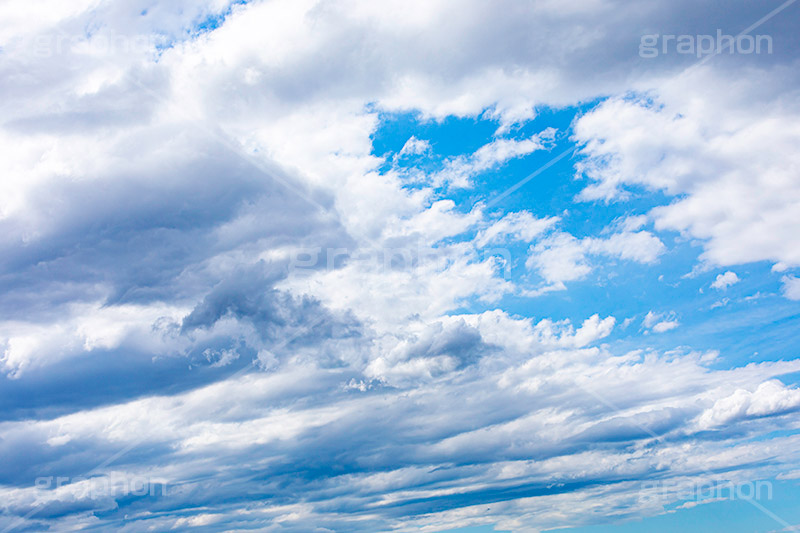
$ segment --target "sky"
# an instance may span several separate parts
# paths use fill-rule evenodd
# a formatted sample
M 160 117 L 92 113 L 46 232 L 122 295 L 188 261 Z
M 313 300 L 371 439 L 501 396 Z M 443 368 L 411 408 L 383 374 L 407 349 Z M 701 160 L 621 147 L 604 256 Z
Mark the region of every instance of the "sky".
M 800 2 L 663 0 L 498 0 L 262 0 L 5 0 L 0 9 L 0 531 L 413 532 L 426 533 L 708 531 L 774 532 L 800 529 Z

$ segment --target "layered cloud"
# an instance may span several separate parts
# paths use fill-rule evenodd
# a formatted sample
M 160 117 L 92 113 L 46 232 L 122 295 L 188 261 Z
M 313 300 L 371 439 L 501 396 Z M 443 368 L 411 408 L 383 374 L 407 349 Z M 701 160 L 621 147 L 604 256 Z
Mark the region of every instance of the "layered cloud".
M 491 520 L 520 531 L 582 523 L 593 500 L 626 502 L 610 514 L 629 515 L 653 505 L 643 494 L 643 481 L 664 480 L 663 463 L 670 462 L 669 489 L 681 493 L 680 480 L 736 469 L 749 476 L 780 470 L 771 453 L 776 441 L 751 444 L 720 456 L 731 443 L 777 424 L 768 417 L 790 413 L 798 404 L 797 393 L 769 379 L 776 375 L 799 370 L 798 362 L 756 365 L 726 372 L 709 370 L 714 354 L 627 353 L 619 357 L 588 345 L 609 333 L 614 320 L 591 317 L 578 329 L 514 319 L 500 312 L 454 318 L 446 325 L 430 327 L 410 342 L 398 346 L 398 356 L 411 364 L 433 364 L 437 375 L 396 388 L 362 378 L 350 369 L 300 365 L 270 373 L 252 372 L 174 396 L 157 396 L 41 421 L 3 424 L 3 455 L 13 456 L 22 446 L 37 453 L 5 470 L 5 483 L 20 487 L 4 489 L 4 510 L 15 516 L 37 509 L 33 524 L 43 525 L 65 514 L 89 526 L 93 521 L 85 512 L 103 513 L 105 525 L 137 529 L 179 527 L 187 512 L 200 506 L 222 524 L 296 531 L 317 527 L 366 531 L 393 526 L 409 530 L 423 523 L 444 527 Z M 131 488 L 87 488 L 84 480 L 95 465 L 95 457 L 127 450 L 93 482 L 101 485 L 124 475 L 148 484 L 149 504 L 131 496 Z M 71 481 L 55 492 L 25 486 L 27 478 L 47 478 L 60 473 Z M 560 515 L 537 514 L 537 509 L 556 504 Z M 723 424 L 735 418 L 751 421 L 736 430 Z M 697 438 L 708 427 L 719 433 L 710 441 Z M 696 443 L 690 458 L 681 451 L 687 441 Z M 791 450 L 794 437 L 782 437 L 779 444 Z M 760 383 L 753 393 L 743 388 Z M 782 460 L 797 460 L 789 453 Z

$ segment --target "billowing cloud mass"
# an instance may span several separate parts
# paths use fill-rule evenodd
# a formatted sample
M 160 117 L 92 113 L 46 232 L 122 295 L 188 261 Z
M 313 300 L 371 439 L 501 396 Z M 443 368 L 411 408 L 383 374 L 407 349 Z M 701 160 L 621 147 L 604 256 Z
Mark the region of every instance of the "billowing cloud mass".
M 117 531 L 434 531 L 481 525 L 522 532 L 643 519 L 693 507 L 693 485 L 784 479 L 800 467 L 798 353 L 790 349 L 800 295 L 800 100 L 798 96 L 798 6 L 732 1 L 722 9 L 686 0 L 625 6 L 610 0 L 563 2 L 334 1 L 118 0 L 12 2 L 0 6 L 0 494 L 0 531 L 112 530 Z M 639 54 L 643 34 L 739 32 L 763 18 L 757 30 L 771 36 L 771 54 L 721 53 L 707 61 L 677 53 Z M 763 528 L 785 528 L 795 519 L 769 512 Z M 707 288 L 727 298 L 724 310 L 703 299 Z M 748 319 L 773 329 L 755 336 Z

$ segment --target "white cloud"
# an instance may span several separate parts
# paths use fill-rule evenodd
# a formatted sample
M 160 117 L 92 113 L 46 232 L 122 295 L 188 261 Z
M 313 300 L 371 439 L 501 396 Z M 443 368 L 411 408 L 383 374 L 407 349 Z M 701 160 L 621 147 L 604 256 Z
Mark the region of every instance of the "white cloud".
M 664 252 L 665 246 L 655 235 L 645 231 L 617 233 L 605 239 L 599 238 L 584 238 L 583 245 L 588 253 L 604 255 L 646 264 L 651 264 L 657 261 L 658 257 Z
M 800 164 L 795 146 L 800 142 L 800 110 L 794 97 L 775 95 L 775 89 L 784 85 L 792 75 L 786 70 L 752 70 L 749 75 L 731 74 L 729 79 L 703 66 L 659 83 L 652 91 L 652 99 L 611 98 L 576 122 L 576 135 L 587 158 L 579 167 L 580 172 L 592 181 L 582 192 L 582 199 L 610 201 L 630 196 L 627 186 L 641 186 L 679 197 L 670 204 L 654 208 L 650 213 L 657 229 L 679 231 L 702 241 L 705 249 L 701 259 L 714 265 L 726 266 L 764 260 L 792 267 L 800 266 L 800 243 L 793 229 L 800 223 L 800 185 L 793 170 Z
M 129 349 L 140 349 L 157 353 L 170 352 L 186 347 L 185 342 L 171 337 L 158 326 L 179 321 L 189 310 L 184 307 L 169 306 L 164 304 L 138 305 L 131 304 L 106 306 L 101 301 L 88 304 L 75 304 L 69 307 L 66 318 L 44 322 L 11 320 L 0 323 L 0 344 L 3 348 L 0 367 L 5 374 L 11 377 L 18 377 L 28 370 L 51 365 L 58 361 L 82 356 L 91 351 L 114 349 L 124 345 Z
M 700 428 L 705 429 L 716 427 L 747 417 L 756 417 L 782 414 L 800 407 L 800 390 L 787 388 L 777 380 L 772 380 L 760 384 L 753 392 L 740 388 L 730 395 L 718 400 L 698 417 L 697 423 Z
M 673 313 L 656 313 L 651 310 L 647 314 L 643 320 L 643 326 L 657 333 L 662 333 L 677 328 L 680 324 L 675 318 Z
M 45 420 L 3 423 L 2 452 L 24 441 L 30 451 L 55 440 L 108 454 L 144 440 L 152 452 L 119 457 L 115 467 L 165 482 L 172 509 L 196 509 L 198 504 L 221 521 L 240 520 L 256 528 L 280 518 L 286 526 L 301 529 L 310 525 L 367 531 L 392 526 L 451 525 L 475 512 L 502 524 L 522 520 L 543 529 L 585 519 L 587 507 L 606 505 L 618 498 L 631 502 L 637 512 L 657 512 L 641 504 L 642 482 L 620 483 L 619 477 L 645 479 L 656 473 L 669 501 L 680 501 L 680 484 L 704 469 L 724 469 L 727 475 L 762 476 L 785 469 L 798 455 L 790 450 L 776 459 L 774 449 L 797 450 L 795 435 L 731 446 L 772 425 L 771 416 L 788 415 L 797 423 L 798 391 L 780 385 L 773 376 L 800 370 L 797 362 L 760 363 L 726 371 L 707 368 L 703 354 L 628 354 L 617 356 L 588 344 L 609 335 L 615 319 L 591 316 L 575 331 L 570 325 L 515 319 L 499 311 L 453 318 L 432 329 L 427 326 L 399 347 L 395 355 L 419 365 L 398 366 L 397 371 L 447 370 L 424 360 L 455 352 L 481 338 L 497 352 L 451 379 L 445 376 L 397 388 L 347 388 L 355 377 L 350 369 L 303 367 L 238 376 L 172 396 L 149 397 Z M 27 486 L 17 488 L 1 487 L 3 510 L 19 515 L 47 501 L 99 510 L 114 504 L 114 498 L 74 498 L 82 487 L 71 485 L 56 493 Z M 603 482 L 607 493 L 584 488 L 510 499 L 506 505 L 473 507 L 470 495 L 488 483 L 523 491 L 526 486 L 571 480 Z M 237 497 L 253 493 L 249 478 L 258 473 L 272 491 L 291 480 L 304 497 L 302 514 L 268 506 L 256 513 L 249 498 L 236 504 Z M 78 458 L 63 446 L 47 447 L 52 468 L 94 466 L 93 458 Z M 435 512 L 397 517 L 396 509 L 422 498 L 441 503 L 464 498 Z M 314 476 L 320 462 L 334 461 L 349 471 L 336 476 Z M 743 435 L 724 433 L 724 422 L 736 419 L 751 420 Z M 174 521 L 180 514 L 131 517 L 145 530 L 162 517 Z M 372 509 L 368 518 L 348 516 L 354 502 Z M 709 429 L 723 433 L 706 441 L 698 431 Z M 686 432 L 694 438 L 691 456 L 685 453 Z M 471 459 L 470 465 L 452 465 L 452 456 Z M 230 496 L 226 504 L 217 500 L 220 489 Z M 669 477 L 663 475 L 663 463 L 672 465 Z M 558 508 L 558 517 L 540 510 Z M 370 438 L 380 434 L 380 449 Z M 290 498 L 283 505 L 301 505 Z
M 591 272 L 592 268 L 587 256 L 592 255 L 616 258 L 633 261 L 644 264 L 653 264 L 665 250 L 663 243 L 654 235 L 646 231 L 631 232 L 627 231 L 606 237 L 587 237 L 580 240 L 567 233 L 560 232 L 541 240 L 532 246 L 526 264 L 529 269 L 534 269 L 552 286 L 563 288 L 563 282 L 581 279 Z
M 676 328 L 680 325 L 678 321 L 674 320 L 667 320 L 659 322 L 652 327 L 652 330 L 657 333 L 662 333 Z
M 535 269 L 550 284 L 581 279 L 591 271 L 591 267 L 587 263 L 585 256 L 585 250 L 580 241 L 570 234 L 564 233 L 559 233 L 543 240 L 531 247 L 530 254 L 525 265 L 530 269 Z
M 399 157 L 410 155 L 421 155 L 431 150 L 431 146 L 429 141 L 422 139 L 418 139 L 414 136 L 411 136 L 406 142 L 398 153 Z
M 580 328 L 576 331 L 574 343 L 575 347 L 581 347 L 589 345 L 597 340 L 608 336 L 611 332 L 616 321 L 614 317 L 607 317 L 601 320 L 597 314 L 585 320 Z
M 475 243 L 479 248 L 492 244 L 501 243 L 508 239 L 526 242 L 530 242 L 540 235 L 554 226 L 560 219 L 556 217 L 537 218 L 527 211 L 509 213 L 476 234 Z
M 640 229 L 647 224 L 649 218 L 645 215 L 636 215 L 632 216 L 625 217 L 617 221 L 616 226 L 620 228 L 622 231 L 629 232 L 633 232 Z
M 471 178 L 483 172 L 500 166 L 510 160 L 528 155 L 535 151 L 546 149 L 546 143 L 554 137 L 556 131 L 552 128 L 548 128 L 543 131 L 528 138 L 519 140 L 511 139 L 497 139 L 481 147 L 473 153 L 467 156 L 460 156 L 447 160 L 444 168 L 433 177 L 434 184 L 438 186 L 445 184 L 456 187 L 468 187 L 471 183 Z
M 728 271 L 722 274 L 719 274 L 711 284 L 711 287 L 720 290 L 726 290 L 730 286 L 735 284 L 739 282 L 740 280 L 736 273 Z
M 783 276 L 781 280 L 783 284 L 782 291 L 785 297 L 791 300 L 800 300 L 800 278 L 793 276 Z

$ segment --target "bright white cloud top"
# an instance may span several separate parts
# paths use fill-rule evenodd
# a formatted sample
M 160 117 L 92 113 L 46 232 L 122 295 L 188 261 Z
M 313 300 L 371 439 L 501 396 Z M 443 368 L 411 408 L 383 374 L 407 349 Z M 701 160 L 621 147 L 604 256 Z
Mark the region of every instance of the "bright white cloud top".
M 12 2 L 0 5 L 0 455 L 0 531 L 436 531 L 479 526 L 517 532 L 639 524 L 643 530 L 783 530 L 800 523 L 800 399 L 797 333 L 800 322 L 800 57 L 800 3 L 654 1 L 635 5 L 603 0 L 566 2 L 333 1 L 119 0 Z M 685 52 L 689 37 L 717 36 L 718 30 L 735 44 L 712 55 Z M 770 50 L 746 52 L 741 31 L 769 38 Z M 640 54 L 642 35 L 664 39 L 658 54 Z M 742 487 L 769 487 L 769 494 L 743 496 Z

